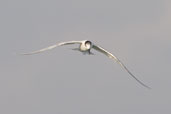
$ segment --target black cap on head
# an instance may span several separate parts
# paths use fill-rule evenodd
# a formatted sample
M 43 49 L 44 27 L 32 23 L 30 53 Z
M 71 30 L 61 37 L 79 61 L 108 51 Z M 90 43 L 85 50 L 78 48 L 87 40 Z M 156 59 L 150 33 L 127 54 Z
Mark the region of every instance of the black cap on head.
M 85 40 L 85 45 L 88 44 L 92 45 L 92 42 L 88 40 L 86 42 Z

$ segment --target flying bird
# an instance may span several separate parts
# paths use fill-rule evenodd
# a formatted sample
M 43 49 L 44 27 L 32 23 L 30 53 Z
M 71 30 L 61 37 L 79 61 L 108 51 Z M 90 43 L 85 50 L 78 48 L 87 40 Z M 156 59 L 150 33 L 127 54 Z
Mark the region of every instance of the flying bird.
M 110 58 L 114 60 L 124 69 L 138 82 L 143 86 L 149 89 L 151 89 L 150 87 L 146 85 L 133 75 L 127 68 L 116 56 L 111 53 L 107 51 L 103 48 L 92 43 L 91 41 L 87 40 L 84 40 L 80 41 L 71 41 L 58 43 L 56 44 L 42 49 L 28 53 L 23 53 L 23 55 L 30 55 L 39 53 L 49 50 L 53 49 L 59 46 L 68 45 L 75 44 L 79 44 L 79 47 L 72 50 L 77 50 L 84 53 L 85 54 L 94 54 L 91 51 L 91 49 L 95 49 L 97 51 L 102 53 Z

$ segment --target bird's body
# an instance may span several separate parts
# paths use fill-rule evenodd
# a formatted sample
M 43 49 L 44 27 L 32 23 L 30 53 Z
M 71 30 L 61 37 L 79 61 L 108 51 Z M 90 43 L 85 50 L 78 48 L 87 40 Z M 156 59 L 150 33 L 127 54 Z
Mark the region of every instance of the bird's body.
M 40 50 L 28 53 L 24 53 L 24 55 L 29 55 L 38 53 L 46 51 L 46 50 L 50 50 L 58 46 L 68 45 L 73 44 L 79 44 L 79 47 L 72 50 L 77 50 L 84 53 L 93 54 L 91 51 L 91 49 L 95 49 L 95 50 L 100 52 L 104 54 L 110 58 L 113 59 L 123 68 L 137 81 L 142 85 L 147 88 L 150 89 L 150 87 L 149 87 L 136 78 L 127 68 L 118 58 L 111 53 L 107 51 L 103 48 L 99 46 L 93 44 L 91 41 L 87 40 L 84 40 L 80 41 L 71 41 L 58 43 L 54 45 L 50 46 L 46 48 L 44 48 Z
M 91 43 L 89 43 L 90 41 L 82 41 L 79 47 L 79 50 L 83 52 L 86 52 L 90 50 L 91 48 Z M 88 42 L 88 43 L 87 43 L 87 42 Z
M 90 41 L 86 40 L 85 40 L 81 42 L 79 48 L 74 49 L 77 50 L 83 53 L 84 54 L 90 54 L 88 55 L 93 54 L 91 51 L 92 47 L 92 43 Z

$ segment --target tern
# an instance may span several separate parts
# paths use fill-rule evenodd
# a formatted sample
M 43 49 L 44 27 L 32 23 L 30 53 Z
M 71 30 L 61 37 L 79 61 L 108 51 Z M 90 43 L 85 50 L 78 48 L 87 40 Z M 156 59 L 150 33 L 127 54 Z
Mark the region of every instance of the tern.
M 68 45 L 75 44 L 79 44 L 79 47 L 72 50 L 77 50 L 84 53 L 85 54 L 94 54 L 91 51 L 91 49 L 95 49 L 97 51 L 102 53 L 110 58 L 114 60 L 124 69 L 138 82 L 143 86 L 149 89 L 151 89 L 150 87 L 146 85 L 133 75 L 123 63 L 114 55 L 106 50 L 100 46 L 95 45 L 95 44 L 88 40 L 84 40 L 80 41 L 72 41 L 57 43 L 56 44 L 42 49 L 28 53 L 23 53 L 23 55 L 30 55 L 39 53 L 49 50 L 53 49 L 59 46 Z

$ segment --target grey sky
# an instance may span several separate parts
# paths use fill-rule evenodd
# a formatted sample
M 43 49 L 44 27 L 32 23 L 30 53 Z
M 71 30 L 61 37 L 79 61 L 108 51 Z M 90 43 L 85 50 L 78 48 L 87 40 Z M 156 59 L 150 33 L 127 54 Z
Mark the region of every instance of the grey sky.
M 170 60 L 171 56 L 170 52 L 171 48 L 171 2 L 167 0 L 81 0 L 27 0 L 0 0 L 0 49 L 1 53 L 0 68 L 0 113 L 5 114 L 95 114 L 162 114 L 171 114 L 171 93 L 170 89 L 171 83 L 171 62 Z M 62 47 L 40 54 L 31 56 L 24 56 L 16 55 L 15 53 L 29 52 L 35 50 L 48 46 L 60 41 L 79 40 L 83 40 L 88 39 L 103 47 L 117 56 L 132 72 L 139 79 L 152 88 L 152 90 L 148 90 L 139 84 L 117 64 L 103 55 L 95 51 L 96 56 L 84 56 L 80 53 L 69 50 L 77 45 Z

